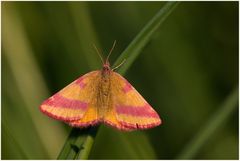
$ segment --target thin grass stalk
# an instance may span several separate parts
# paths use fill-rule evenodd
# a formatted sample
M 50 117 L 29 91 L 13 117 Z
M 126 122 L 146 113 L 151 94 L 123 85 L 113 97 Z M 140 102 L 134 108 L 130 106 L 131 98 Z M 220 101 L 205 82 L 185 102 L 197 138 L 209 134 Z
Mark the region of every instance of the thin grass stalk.
M 226 99 L 223 103 L 219 109 L 210 119 L 206 121 L 206 123 L 193 138 L 187 145 L 179 155 L 177 158 L 178 159 L 194 159 L 194 157 L 202 146 L 204 146 L 207 142 L 212 136 L 216 131 L 218 129 L 226 122 L 237 108 L 238 106 L 238 88 L 237 88 L 232 91 L 232 92 Z

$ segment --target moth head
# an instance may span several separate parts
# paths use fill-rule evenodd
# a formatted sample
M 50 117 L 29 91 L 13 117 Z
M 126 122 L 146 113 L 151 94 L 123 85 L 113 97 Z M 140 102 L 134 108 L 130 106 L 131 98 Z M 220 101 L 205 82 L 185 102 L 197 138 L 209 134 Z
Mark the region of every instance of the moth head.
M 111 70 L 110 64 L 106 59 L 106 61 L 103 65 L 103 69 L 104 71 L 108 71 Z
M 115 46 L 116 42 L 116 40 L 115 40 L 111 49 L 106 59 L 105 60 L 104 62 L 103 58 L 95 45 L 93 45 L 97 52 L 97 53 L 99 56 L 102 62 L 103 66 L 102 71 L 106 73 L 107 72 L 111 70 L 113 71 L 118 68 L 123 64 L 124 64 L 125 60 L 125 59 L 118 65 L 112 69 L 111 69 L 109 61 L 109 58 Z

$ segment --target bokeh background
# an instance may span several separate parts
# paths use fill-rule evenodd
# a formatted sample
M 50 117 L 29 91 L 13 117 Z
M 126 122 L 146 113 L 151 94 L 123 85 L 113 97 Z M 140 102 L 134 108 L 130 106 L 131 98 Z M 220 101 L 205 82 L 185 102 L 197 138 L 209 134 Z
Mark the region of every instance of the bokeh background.
M 53 159 L 57 157 L 71 129 L 67 125 L 49 118 L 41 113 L 38 108 L 41 102 L 83 74 L 95 69 L 101 68 L 101 62 L 91 44 L 96 44 L 106 56 L 114 40 L 118 41 L 111 58 L 111 62 L 115 61 L 118 57 L 144 26 L 166 2 L 2 2 L 2 55 L 1 59 L 2 65 L 2 159 Z M 132 132 L 121 132 L 102 125 L 99 129 L 89 159 L 180 159 L 191 142 L 201 130 L 210 124 L 211 119 L 220 110 L 225 101 L 238 86 L 238 2 L 181 2 L 154 34 L 150 41 L 130 68 L 125 76 L 134 87 L 139 91 L 161 116 L 164 123 L 160 126 L 149 130 Z M 238 104 L 224 119 L 221 124 L 199 147 L 196 152 L 191 152 L 189 159 L 238 159 Z

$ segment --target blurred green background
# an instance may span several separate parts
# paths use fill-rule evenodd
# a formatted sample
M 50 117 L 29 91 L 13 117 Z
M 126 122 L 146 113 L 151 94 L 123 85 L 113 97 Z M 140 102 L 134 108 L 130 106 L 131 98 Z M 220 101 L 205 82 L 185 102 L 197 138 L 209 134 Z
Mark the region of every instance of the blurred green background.
M 101 62 L 91 44 L 96 44 L 106 56 L 114 40 L 118 41 L 111 58 L 112 64 L 143 27 L 166 2 L 2 2 L 2 7 L 2 136 L 2 159 L 53 159 L 57 157 L 71 129 L 67 125 L 49 118 L 41 113 L 38 108 L 41 102 L 83 74 L 95 69 L 101 68 Z M 161 116 L 164 123 L 160 126 L 149 130 L 130 132 L 121 132 L 102 125 L 99 130 L 90 154 L 89 159 L 178 159 L 191 149 L 191 142 L 206 126 L 211 125 L 211 120 L 221 108 L 224 102 L 231 94 L 234 89 L 238 89 L 238 2 L 181 2 L 160 27 L 143 50 L 125 76 L 129 81 L 145 98 Z M 231 111 L 214 132 L 205 139 L 196 151 L 191 153 L 188 159 L 238 159 L 238 109 L 236 103 Z

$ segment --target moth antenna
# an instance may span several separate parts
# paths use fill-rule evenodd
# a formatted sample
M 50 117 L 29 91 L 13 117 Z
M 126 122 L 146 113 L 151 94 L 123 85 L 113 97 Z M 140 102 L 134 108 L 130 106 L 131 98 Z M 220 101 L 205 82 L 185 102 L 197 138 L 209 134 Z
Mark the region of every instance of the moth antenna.
M 126 59 L 124 59 L 121 63 L 112 69 L 113 71 L 120 67 L 121 66 L 125 63 Z
M 101 54 L 95 45 L 94 43 L 93 46 L 95 49 L 100 58 L 102 62 L 103 65 L 104 63 L 104 62 L 103 58 Z
M 108 62 L 110 56 L 115 46 L 116 42 L 116 41 L 115 39 L 112 47 L 106 59 L 106 62 Z

